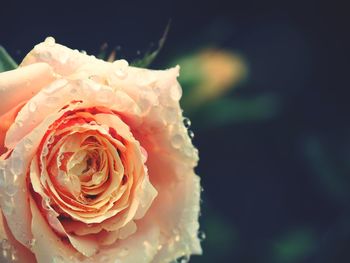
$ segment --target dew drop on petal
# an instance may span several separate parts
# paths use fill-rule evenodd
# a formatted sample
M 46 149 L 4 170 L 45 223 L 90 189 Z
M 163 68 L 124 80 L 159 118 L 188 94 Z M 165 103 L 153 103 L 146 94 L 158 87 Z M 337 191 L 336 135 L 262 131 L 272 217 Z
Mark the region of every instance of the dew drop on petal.
M 52 258 L 52 263 L 64 263 L 65 261 L 63 257 L 59 255 L 57 255 Z
M 16 125 L 21 128 L 22 126 L 23 128 L 23 121 L 20 119 L 16 119 L 15 122 Z
M 23 166 L 23 160 L 19 157 L 16 155 L 18 154 L 14 155 L 13 156 L 11 159 L 11 163 L 10 170 L 14 175 L 18 175 L 21 174 Z
M 49 46 L 53 46 L 55 43 L 55 39 L 54 38 L 50 36 L 51 37 L 47 37 L 44 42 Z
M 128 248 L 123 248 L 119 253 L 120 256 L 123 257 L 127 256 L 129 253 L 129 252 Z
M 188 130 L 188 134 L 191 139 L 195 138 L 194 137 L 194 132 L 192 130 Z
M 89 84 L 91 85 L 90 86 L 93 91 L 98 92 L 101 90 L 101 85 L 97 83 L 93 82 Z
M 183 143 L 184 140 L 182 135 L 178 134 L 175 134 L 171 139 L 171 143 L 174 148 L 179 149 Z
M 29 247 L 32 248 L 36 245 L 36 239 L 34 238 L 28 241 L 28 243 Z
M 30 101 L 28 104 L 28 108 L 29 112 L 33 113 L 34 112 L 36 111 L 37 107 L 36 103 L 34 101 Z
M 203 241 L 206 239 L 206 235 L 205 232 L 201 231 L 198 233 L 198 235 L 200 240 Z
M 96 96 L 96 100 L 99 102 L 104 103 L 109 103 L 111 100 L 112 99 L 111 94 L 111 90 L 107 89 L 108 88 L 104 88 L 102 89 L 98 92 L 97 92 Z
M 8 251 L 4 249 L 2 251 L 2 257 L 5 259 L 7 259 L 8 255 Z
M 120 79 L 125 79 L 127 76 L 127 69 L 129 65 L 127 61 L 125 60 L 118 60 L 114 62 L 113 61 L 114 71 L 115 75 Z
M 25 138 L 23 142 L 24 146 L 27 150 L 31 149 L 33 145 L 33 143 L 29 138 Z
M 68 82 L 68 81 L 64 79 L 60 79 L 58 80 L 57 80 L 50 84 L 50 85 L 43 89 L 43 92 L 47 94 L 51 94 L 55 92 L 65 86 Z
M 168 124 L 172 124 L 176 122 L 177 116 L 177 112 L 176 108 L 172 107 L 166 107 L 163 112 L 163 118 L 164 122 Z
M 188 263 L 190 260 L 190 256 L 189 255 L 185 255 L 183 256 L 177 260 L 179 263 Z
M 77 91 L 77 88 L 73 87 L 70 89 L 70 93 L 73 94 L 77 93 L 78 89 Z
M 13 262 L 17 261 L 18 257 L 17 250 L 14 248 L 12 248 L 11 251 L 11 261 Z
M 4 187 L 6 183 L 6 172 L 4 168 L 0 168 L 0 187 Z
M 4 249 L 7 250 L 11 248 L 11 244 L 10 243 L 7 239 L 3 239 L 1 242 L 1 246 L 3 250 Z
M 54 106 L 58 104 L 56 103 L 60 100 L 58 99 L 60 98 L 54 96 L 48 97 L 46 100 L 47 104 L 51 106 L 53 105 Z
M 188 128 L 191 126 L 191 120 L 189 118 L 185 117 L 183 120 L 185 127 Z
M 170 90 L 170 95 L 171 99 L 173 99 L 175 101 L 179 101 L 182 95 L 182 90 L 179 84 L 176 84 L 172 86 Z
M 184 150 L 185 155 L 188 157 L 192 157 L 193 153 L 192 147 L 185 147 Z
M 11 197 L 9 200 L 5 200 L 3 201 L 2 210 L 3 213 L 8 216 L 12 214 L 14 209 L 14 201 Z
M 15 185 L 11 183 L 12 184 L 8 184 L 6 187 L 5 191 L 7 195 L 12 197 L 13 196 L 18 192 L 18 187 Z

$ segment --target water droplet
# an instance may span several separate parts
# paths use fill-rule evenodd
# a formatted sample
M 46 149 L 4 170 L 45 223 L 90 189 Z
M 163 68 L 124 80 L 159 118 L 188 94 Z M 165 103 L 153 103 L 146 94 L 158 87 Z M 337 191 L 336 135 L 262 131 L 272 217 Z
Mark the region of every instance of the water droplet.
M 177 114 L 177 109 L 172 107 L 168 107 L 164 109 L 163 114 L 163 118 L 164 122 L 168 124 L 172 124 L 175 123 L 178 115 Z
M 136 52 L 137 55 L 140 55 L 141 53 L 140 49 L 139 51 L 138 49 Z
M 3 250 L 4 249 L 7 250 L 11 248 L 11 244 L 10 243 L 7 239 L 3 239 L 1 242 L 1 246 Z
M 17 251 L 15 248 L 12 248 L 11 251 L 11 260 L 12 262 L 17 261 L 18 258 Z
M 194 132 L 192 130 L 188 130 L 188 134 L 191 139 L 195 138 L 194 137 Z
M 8 255 L 8 251 L 6 250 L 2 250 L 2 257 L 5 259 L 7 259 Z
M 203 241 L 206 239 L 206 234 L 202 231 L 201 230 L 198 234 L 200 240 Z
M 99 92 L 101 89 L 101 85 L 95 82 L 90 82 L 92 83 L 89 83 L 92 90 L 96 92 Z M 91 77 L 90 75 L 91 79 L 95 80 L 95 79 L 92 75 Z
M 68 82 L 68 81 L 64 79 L 61 79 L 57 80 L 52 83 L 44 89 L 43 88 L 43 92 L 47 94 L 51 94 L 64 87 Z
M 190 256 L 189 255 L 185 255 L 181 257 L 176 261 L 179 263 L 188 263 L 190 260 Z
M 151 101 L 149 100 L 145 97 L 142 98 L 141 97 L 138 104 L 140 108 L 143 112 L 147 112 L 151 109 L 152 105 Z
M 6 172 L 4 168 L 0 168 L 0 187 L 1 187 L 5 186 L 6 182 Z
M 23 128 L 23 121 L 20 119 L 16 119 L 15 122 L 16 125 L 21 128 L 22 126 Z
M 51 37 L 47 37 L 44 42 L 49 46 L 53 46 L 55 43 L 55 39 L 54 38 L 50 36 Z
M 33 144 L 33 143 L 29 138 L 25 138 L 23 142 L 24 147 L 28 150 L 32 148 Z
M 18 153 L 15 154 L 14 153 L 11 159 L 11 163 L 10 170 L 14 175 L 18 175 L 21 174 L 23 166 L 23 161 L 18 155 Z
M 118 60 L 114 62 L 113 61 L 113 65 L 115 69 L 114 72 L 116 76 L 120 79 L 125 79 L 127 76 L 127 69 L 129 65 L 127 61 L 125 60 Z
M 9 200 L 5 200 L 3 201 L 2 210 L 3 211 L 5 215 L 9 216 L 13 213 L 14 207 L 14 201 L 11 197 Z
M 29 247 L 32 248 L 36 245 L 36 239 L 34 238 L 28 241 L 28 243 Z
M 57 255 L 52 258 L 52 263 L 64 263 L 65 261 L 63 257 L 59 255 Z
M 28 105 L 29 112 L 35 112 L 37 108 L 37 106 L 35 102 L 34 101 L 30 101 Z
M 12 197 L 13 196 L 18 192 L 18 187 L 15 185 L 11 183 L 12 184 L 8 184 L 6 187 L 5 191 L 7 195 Z
M 110 89 L 106 87 L 102 88 L 95 96 L 96 96 L 96 100 L 99 102 L 104 103 L 109 103 L 112 99 L 113 96 L 111 96 L 111 91 L 112 93 L 111 89 Z
M 128 248 L 125 248 L 121 249 L 121 251 L 119 253 L 120 256 L 123 257 L 127 256 L 129 253 L 129 249 Z
M 183 143 L 184 140 L 182 135 L 178 134 L 176 134 L 172 137 L 171 142 L 172 146 L 177 149 L 179 149 Z
M 184 150 L 185 155 L 188 157 L 192 157 L 193 156 L 193 152 L 192 147 L 185 147 Z
M 176 84 L 172 86 L 170 90 L 170 95 L 171 99 L 173 99 L 175 101 L 179 101 L 182 95 L 182 90 L 180 85 L 178 84 Z
M 191 126 L 191 120 L 189 118 L 185 117 L 183 120 L 185 127 L 188 128 Z
M 77 90 L 74 86 L 72 89 L 71 87 L 70 93 L 73 94 L 77 93 Z
M 59 99 L 58 97 L 48 97 L 46 100 L 47 104 L 50 105 L 54 105 L 54 106 L 58 104 L 56 103 L 60 100 Z
M 118 78 L 122 79 L 126 78 L 127 75 L 126 74 L 125 70 L 120 69 L 116 69 L 115 71 L 115 75 L 116 74 Z

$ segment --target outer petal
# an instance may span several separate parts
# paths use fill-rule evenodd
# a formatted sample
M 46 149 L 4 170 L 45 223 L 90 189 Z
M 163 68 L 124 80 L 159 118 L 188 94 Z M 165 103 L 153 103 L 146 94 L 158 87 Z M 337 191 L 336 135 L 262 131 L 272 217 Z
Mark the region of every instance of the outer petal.
M 0 255 L 0 262 L 13 262 L 13 260 L 17 260 L 19 262 L 36 263 L 35 258 L 31 251 L 18 242 L 13 236 L 8 228 L 7 224 L 1 212 L 0 213 L 0 239 L 2 243 L 2 252 Z
M 23 106 L 26 103 L 24 102 L 21 103 L 13 108 L 8 112 L 0 116 L 0 155 L 6 151 L 6 149 L 4 146 L 4 142 L 6 134 L 9 128 L 14 122 L 18 112 Z
M 0 73 L 0 97 L 2 100 L 0 106 L 0 116 L 17 105 L 21 102 L 29 99 L 49 83 L 53 81 L 54 77 L 53 71 L 49 65 L 45 63 L 37 63 L 25 67 L 21 67 L 14 70 L 9 71 Z
M 76 262 L 75 251 L 67 244 L 63 243 L 57 236 L 49 226 L 38 209 L 35 203 L 31 197 L 30 199 L 30 209 L 33 217 L 32 218 L 31 225 L 33 236 L 36 241 L 36 245 L 32 248 L 38 263 L 45 262 L 67 262 L 67 258 L 70 262 Z
M 92 262 L 115 263 L 132 263 L 139 262 L 137 263 L 147 262 L 145 263 L 153 262 L 153 260 L 158 251 L 158 247 L 160 240 L 160 230 L 158 226 L 152 222 L 144 220 L 137 227 L 137 232 L 132 235 L 128 238 L 124 240 L 120 240 L 116 243 L 104 249 L 98 254 L 95 255 L 91 260 Z

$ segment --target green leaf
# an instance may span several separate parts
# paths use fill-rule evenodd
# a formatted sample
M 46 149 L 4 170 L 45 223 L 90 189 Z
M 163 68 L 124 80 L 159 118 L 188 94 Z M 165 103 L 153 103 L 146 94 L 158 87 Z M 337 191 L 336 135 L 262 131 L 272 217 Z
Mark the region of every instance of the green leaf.
M 162 37 L 159 41 L 158 46 L 158 47 L 155 51 L 151 52 L 152 51 L 147 51 L 143 58 L 139 59 L 137 59 L 131 63 L 132 66 L 145 68 L 151 65 L 151 64 L 155 59 L 161 50 L 164 45 L 165 42 L 170 28 L 171 21 L 170 20 L 166 27 Z
M 315 247 L 316 241 L 315 236 L 311 230 L 306 228 L 297 229 L 284 234 L 274 245 L 272 250 L 274 258 L 273 262 L 279 262 L 287 263 L 302 262 L 307 256 L 311 254 Z
M 18 67 L 18 66 L 14 60 L 12 58 L 2 46 L 0 46 L 0 72 L 2 72 L 12 70 Z

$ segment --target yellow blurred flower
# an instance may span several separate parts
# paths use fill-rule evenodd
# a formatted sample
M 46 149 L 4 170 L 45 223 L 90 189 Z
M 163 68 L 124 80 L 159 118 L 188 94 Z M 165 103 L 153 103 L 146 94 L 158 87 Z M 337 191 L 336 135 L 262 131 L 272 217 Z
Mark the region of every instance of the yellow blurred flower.
M 187 106 L 186 108 L 192 109 L 197 107 L 204 103 L 215 99 L 221 96 L 234 87 L 247 76 L 247 65 L 242 57 L 230 51 L 211 48 L 209 49 L 204 49 L 190 57 L 181 60 L 179 64 L 183 70 L 181 71 L 191 72 L 192 76 L 195 76 L 196 80 L 192 87 L 189 88 L 188 94 L 184 99 L 183 103 Z M 188 80 L 191 76 L 187 76 Z

